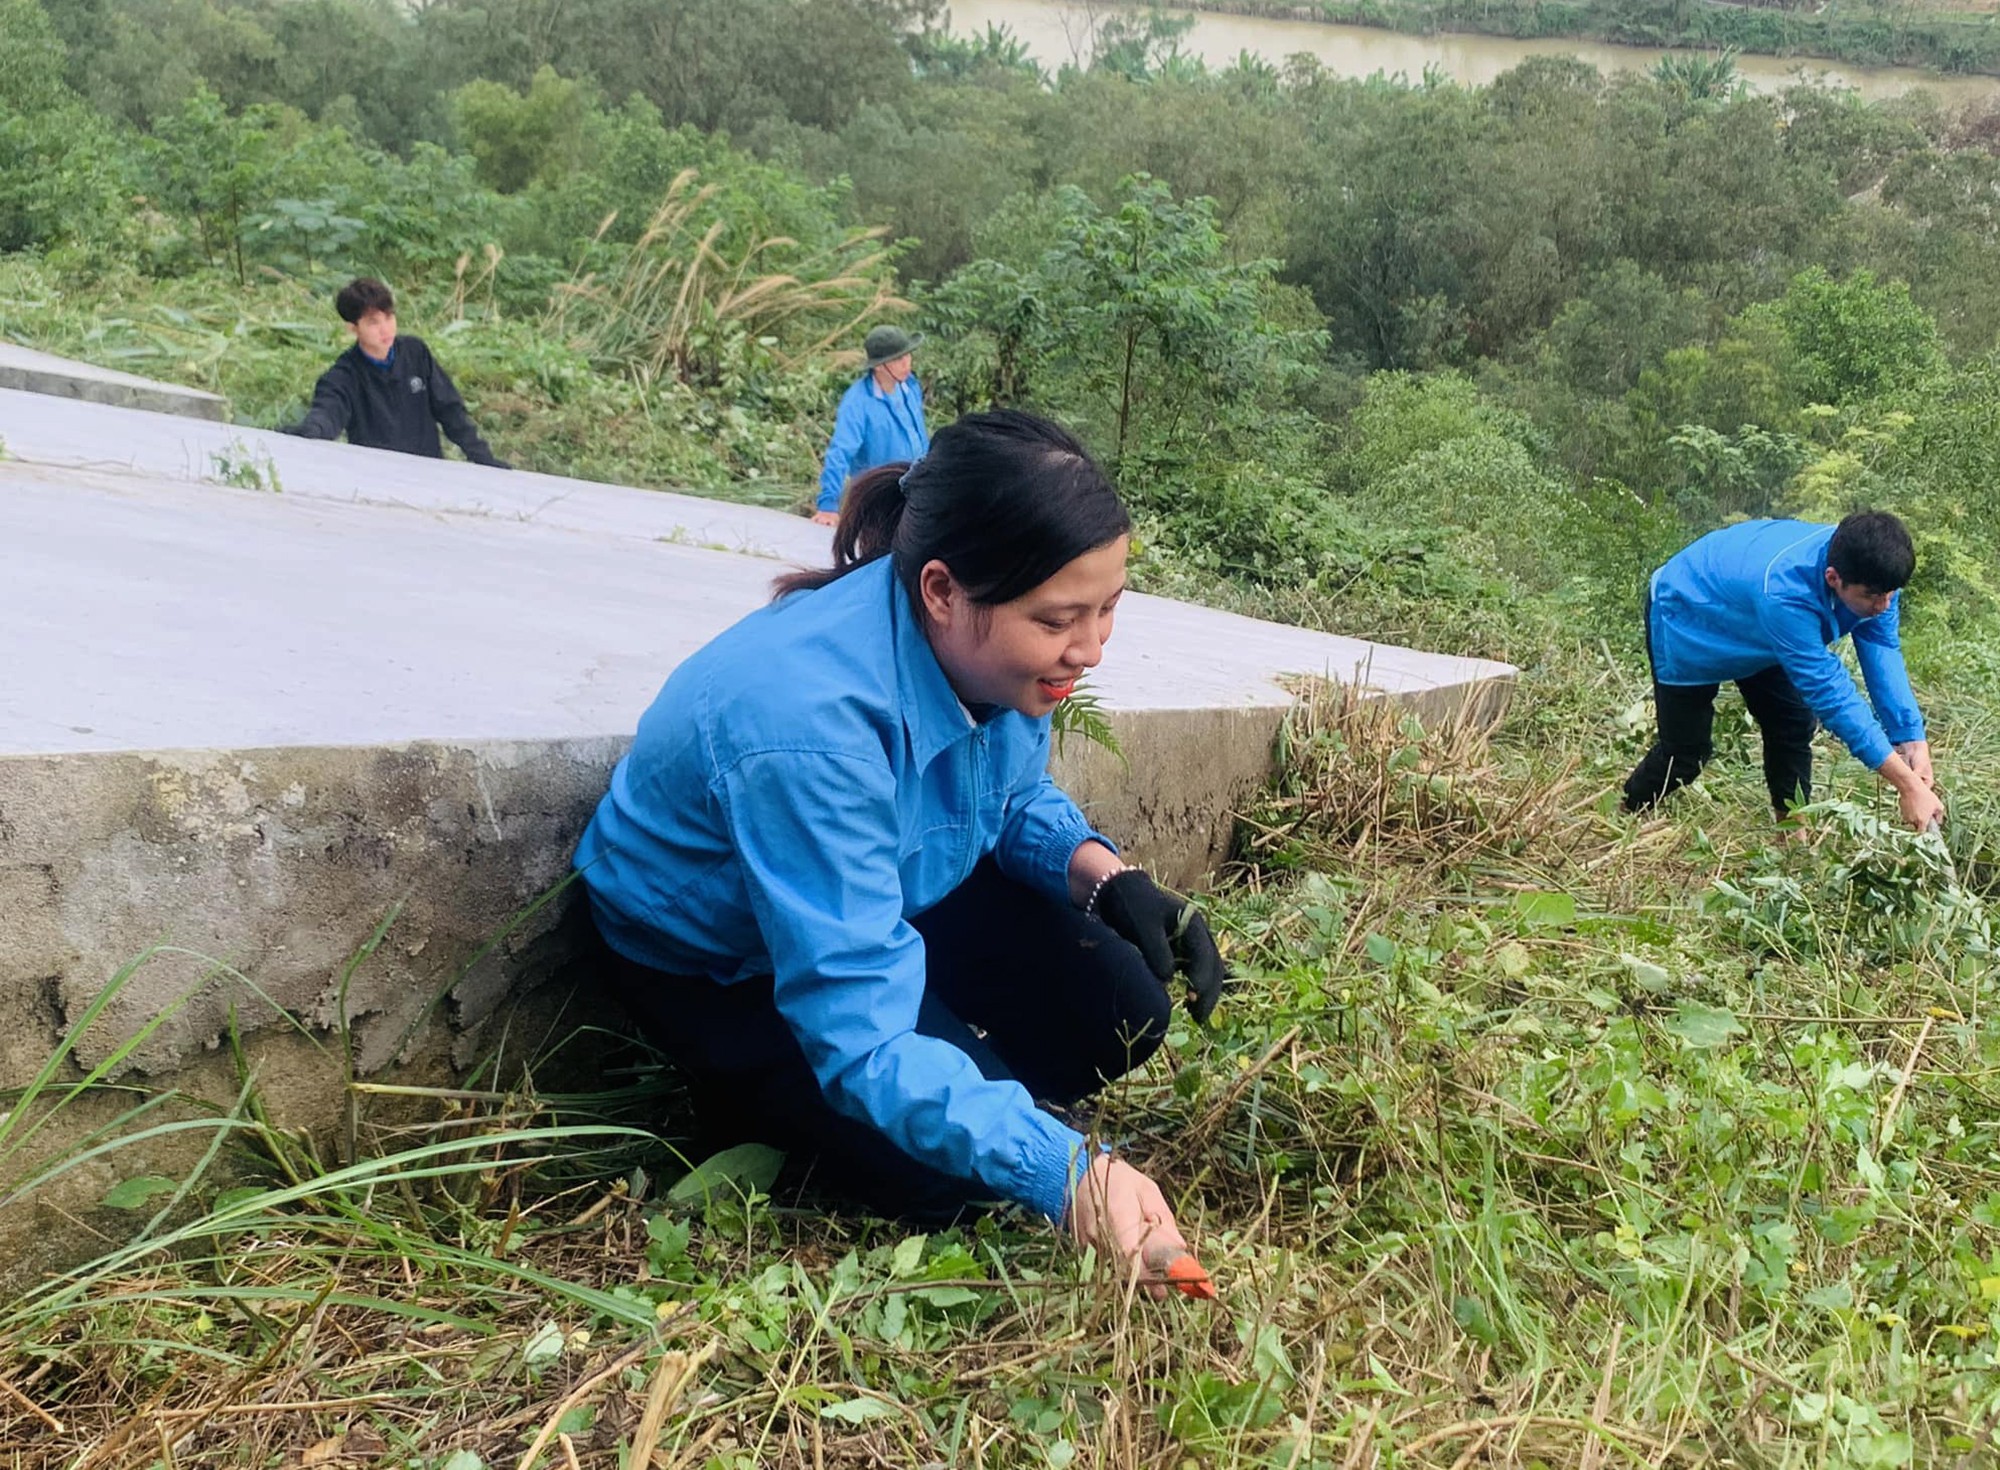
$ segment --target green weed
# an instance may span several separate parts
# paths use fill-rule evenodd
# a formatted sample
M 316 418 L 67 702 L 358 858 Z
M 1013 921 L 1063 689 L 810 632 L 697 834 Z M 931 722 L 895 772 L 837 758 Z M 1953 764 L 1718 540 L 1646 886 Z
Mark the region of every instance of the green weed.
M 1069 737 L 1074 736 L 1106 750 L 1123 762 L 1125 758 L 1110 717 L 1098 692 L 1088 687 L 1080 680 L 1066 699 L 1058 703 L 1051 716 L 1052 735 L 1058 755 L 1066 750 Z
M 282 486 L 276 466 L 268 452 L 260 448 L 252 448 L 239 439 L 235 439 L 211 454 L 209 479 L 214 483 L 241 489 L 272 493 L 280 493 Z

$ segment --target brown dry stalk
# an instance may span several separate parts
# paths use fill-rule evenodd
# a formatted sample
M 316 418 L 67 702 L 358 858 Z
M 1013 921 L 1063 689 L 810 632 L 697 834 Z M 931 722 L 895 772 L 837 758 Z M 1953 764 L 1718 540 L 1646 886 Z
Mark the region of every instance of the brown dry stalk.
M 680 1470 L 681 1466 L 701 1463 L 701 1455 L 730 1428 L 731 1421 L 725 1418 L 718 1418 L 705 1430 L 685 1452 L 667 1465 L 666 1470 Z M 651 1457 L 649 1455 L 647 1470 L 650 1470 Z
M 556 1426 L 564 1416 L 602 1383 L 643 1358 L 655 1344 L 648 1338 L 635 1345 L 603 1368 L 589 1375 L 566 1395 L 548 1416 L 541 1430 L 518 1463 L 518 1470 L 530 1470 L 546 1446 L 556 1433 Z
M 1371 1407 L 1366 1410 L 1359 1428 L 1350 1445 L 1348 1454 L 1341 1470 L 1358 1470 L 1362 1466 L 1374 1463 L 1369 1454 L 1375 1430 L 1379 1420 L 1378 1410 Z
M 1294 1026 L 1272 1043 L 1256 1062 L 1241 1071 L 1198 1121 L 1180 1132 L 1175 1149 L 1169 1157 L 1178 1162 L 1191 1158 L 1221 1124 L 1237 1101 L 1301 1035 L 1302 1027 Z
M 664 1353 L 656 1370 L 642 1417 L 630 1443 L 626 1470 L 650 1470 L 654 1460 L 659 1432 L 666 1416 L 690 1379 L 716 1352 L 718 1344 L 713 1340 L 694 1354 L 678 1350 Z
M 1750 1396 L 1753 1400 L 1763 1381 L 1775 1383 L 1796 1395 L 1803 1395 L 1812 1391 L 1778 1370 L 1751 1360 L 1732 1348 L 1724 1345 L 1718 1350 L 1727 1358 L 1753 1377 L 1753 1390 Z
M 1505 1429 L 1542 1427 L 1573 1430 L 1607 1440 L 1629 1455 L 1634 1453 L 1625 1440 L 1657 1452 L 1671 1450 L 1671 1446 L 1629 1427 L 1612 1427 L 1596 1420 L 1526 1412 L 1456 1422 L 1429 1433 L 1401 1448 L 1398 1454 L 1412 1457 L 1439 1444 L 1475 1435 L 1490 1438 Z
M 1312 1382 L 1306 1396 L 1306 1405 L 1300 1432 L 1294 1442 L 1293 1449 L 1284 1470 L 1295 1470 L 1301 1458 L 1312 1445 L 1315 1419 L 1320 1407 L 1320 1399 L 1329 1365 L 1329 1357 L 1323 1337 L 1319 1344 Z
M 253 1416 L 281 1413 L 318 1413 L 347 1408 L 364 1407 L 396 1401 L 398 1394 L 384 1393 L 318 1400 L 231 1403 L 175 1409 L 165 1408 L 154 1411 L 160 1419 Z
M 1469 1440 L 1465 1448 L 1453 1463 L 1450 1470 L 1467 1470 L 1479 1456 L 1483 1454 L 1495 1436 L 1495 1431 L 1489 1431 Z
M 65 1432 L 63 1424 L 31 1399 L 8 1380 L 0 1379 L 0 1388 L 18 1402 L 31 1414 L 47 1426 L 52 1433 L 61 1434 Z
M 1592 1410 L 1592 1418 L 1601 1423 L 1607 1420 L 1610 1408 L 1612 1383 L 1624 1326 L 1622 1321 L 1614 1324 L 1595 1401 Z M 1604 1442 L 1594 1438 L 1586 1443 L 1579 1461 L 1579 1470 L 1596 1470 L 1603 1460 Z
M 1924 1020 L 1898 1081 L 1885 1105 L 1878 1135 L 1877 1148 L 1878 1154 L 1886 1150 L 1891 1140 L 1896 1117 L 1916 1070 L 1918 1060 L 1936 1020 L 1936 1016 L 1927 1016 Z

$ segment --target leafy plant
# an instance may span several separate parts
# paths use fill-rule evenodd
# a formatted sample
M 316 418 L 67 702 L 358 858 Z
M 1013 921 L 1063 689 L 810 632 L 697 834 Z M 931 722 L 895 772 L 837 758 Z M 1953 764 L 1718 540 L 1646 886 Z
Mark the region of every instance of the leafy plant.
M 1652 68 L 1651 75 L 1669 93 L 1685 104 L 1696 106 L 1742 96 L 1748 86 L 1736 70 L 1737 50 L 1725 48 L 1711 55 L 1674 54 L 1663 57 Z
M 1058 703 L 1051 715 L 1051 729 L 1058 754 L 1066 751 L 1068 738 L 1073 735 L 1110 752 L 1125 763 L 1125 758 L 1110 717 L 1098 692 L 1079 680 L 1067 698 Z
M 211 473 L 208 477 L 213 483 L 244 489 L 279 494 L 282 486 L 277 468 L 267 450 L 250 446 L 240 439 L 235 439 L 210 454 Z
M 366 226 L 364 221 L 341 212 L 338 203 L 329 197 L 308 200 L 281 198 L 273 200 L 267 210 L 253 215 L 246 221 L 246 228 L 261 232 L 278 232 L 288 246 L 277 254 L 283 264 L 310 274 L 323 263 L 332 264 L 347 258 Z

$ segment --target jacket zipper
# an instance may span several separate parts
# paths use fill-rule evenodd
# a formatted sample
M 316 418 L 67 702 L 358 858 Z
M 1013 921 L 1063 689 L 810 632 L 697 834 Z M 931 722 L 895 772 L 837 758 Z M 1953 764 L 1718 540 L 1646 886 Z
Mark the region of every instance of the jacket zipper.
M 952 886 L 952 892 L 969 879 L 977 863 L 983 782 L 987 758 L 986 749 L 988 732 L 985 726 L 979 726 L 972 733 L 973 758 L 968 776 L 971 787 L 969 813 L 970 820 L 966 823 L 964 844 L 959 859 L 959 876 Z

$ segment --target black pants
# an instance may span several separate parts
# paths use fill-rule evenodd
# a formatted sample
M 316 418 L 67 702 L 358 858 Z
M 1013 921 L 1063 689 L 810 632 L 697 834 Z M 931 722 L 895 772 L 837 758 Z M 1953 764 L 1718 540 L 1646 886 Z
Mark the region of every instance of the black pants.
M 1006 878 L 989 859 L 955 893 L 911 921 L 926 941 L 927 983 L 916 1030 L 959 1046 L 988 1078 L 1017 1080 L 1037 1099 L 1067 1105 L 1147 1060 L 1165 1038 L 1171 1001 L 1135 948 L 1104 925 Z M 905 1154 L 873 1127 L 837 1113 L 826 1100 L 790 1026 L 777 1011 L 770 977 L 723 984 L 710 979 L 667 974 L 613 955 L 608 975 L 614 992 L 650 1040 L 688 1075 L 696 1107 L 698 1147 L 706 1151 L 755 1140 L 788 1150 L 787 1174 L 876 1214 L 928 1221 L 947 1219 L 990 1194 L 974 1181 L 941 1174 Z
M 1651 806 L 1698 775 L 1712 755 L 1714 704 L 1720 685 L 1668 685 L 1653 681 L 1659 737 L 1624 785 L 1624 806 L 1635 811 Z M 1810 801 L 1812 755 L 1811 741 L 1817 726 L 1816 718 L 1781 666 L 1774 665 L 1735 682 L 1762 734 L 1764 774 L 1774 809 L 1781 821 L 1793 807 Z M 1643 605 L 1649 660 L 1651 665 L 1650 590 Z

